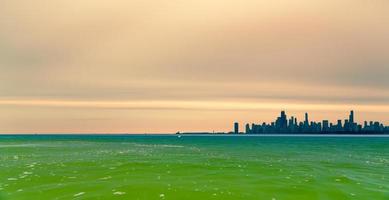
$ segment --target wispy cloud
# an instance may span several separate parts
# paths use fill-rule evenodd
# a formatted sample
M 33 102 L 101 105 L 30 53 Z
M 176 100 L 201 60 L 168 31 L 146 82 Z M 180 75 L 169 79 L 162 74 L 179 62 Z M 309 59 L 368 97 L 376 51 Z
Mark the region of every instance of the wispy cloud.
M 92 108 L 115 109 L 132 109 L 136 110 L 151 109 L 174 109 L 203 110 L 247 110 L 251 111 L 262 110 L 278 110 L 283 109 L 304 111 L 302 110 L 329 111 L 335 111 L 351 109 L 356 109 L 360 111 L 379 112 L 389 112 L 389 105 L 364 105 L 342 104 L 328 104 L 320 103 L 316 104 L 304 103 L 282 103 L 260 102 L 224 101 L 175 101 L 159 100 L 155 101 L 151 100 L 147 101 L 74 101 L 66 100 L 68 101 L 54 100 L 0 100 L 0 106 L 5 106 L 9 105 L 14 106 L 25 106 L 48 107 L 60 107 L 67 108 L 65 107 L 78 108 Z

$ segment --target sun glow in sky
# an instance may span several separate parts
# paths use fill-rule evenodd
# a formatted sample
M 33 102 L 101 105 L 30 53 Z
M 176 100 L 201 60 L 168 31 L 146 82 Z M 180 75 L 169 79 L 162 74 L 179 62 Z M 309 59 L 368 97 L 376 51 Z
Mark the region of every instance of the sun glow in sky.
M 174 0 L 164 1 L 84 0 L 74 1 L 56 0 L 50 1 L 2 0 L 0 7 L 0 132 L 15 133 L 113 132 L 142 133 L 146 132 L 163 133 L 181 131 L 229 131 L 233 122 L 257 122 L 274 120 L 281 109 L 286 109 L 288 116 L 295 115 L 301 120 L 305 111 L 309 111 L 313 120 L 346 118 L 350 109 L 355 109 L 357 121 L 378 120 L 389 125 L 389 2 L 385 0 L 282 0 L 278 1 L 252 0 L 235 1 L 225 0 Z

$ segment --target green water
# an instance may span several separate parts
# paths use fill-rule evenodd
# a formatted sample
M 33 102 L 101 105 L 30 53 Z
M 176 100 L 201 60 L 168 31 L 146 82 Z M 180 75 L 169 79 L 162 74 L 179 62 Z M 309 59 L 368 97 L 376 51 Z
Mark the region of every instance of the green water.
M 181 200 L 222 199 L 265 199 L 269 200 L 324 199 L 389 199 L 389 137 L 241 137 L 219 136 L 97 136 L 0 136 L 0 199 L 154 199 L 177 199 Z

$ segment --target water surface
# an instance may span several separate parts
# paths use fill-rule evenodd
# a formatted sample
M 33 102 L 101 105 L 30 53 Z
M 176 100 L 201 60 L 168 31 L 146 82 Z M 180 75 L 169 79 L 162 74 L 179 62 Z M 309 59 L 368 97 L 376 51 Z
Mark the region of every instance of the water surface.
M 301 136 L 297 137 L 281 136 L 252 137 L 242 136 L 213 136 L 141 135 L 27 135 L 20 136 L 3 135 L 0 139 L 0 199 L 181 199 L 189 200 L 208 199 L 266 199 L 270 200 L 323 199 L 389 199 L 389 137 L 333 137 Z

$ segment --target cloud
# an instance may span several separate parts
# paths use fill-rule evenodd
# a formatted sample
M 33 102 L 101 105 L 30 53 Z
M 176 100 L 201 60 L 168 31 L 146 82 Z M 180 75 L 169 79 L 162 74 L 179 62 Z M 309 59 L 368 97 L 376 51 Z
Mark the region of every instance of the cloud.
M 125 1 L 121 0 L 105 1 L 82 0 L 74 2 L 62 0 L 50 1 L 5 0 L 0 3 L 0 100 L 67 102 L 117 102 L 151 101 L 186 102 L 237 102 L 245 105 L 249 102 L 274 103 L 278 106 L 294 104 L 385 106 L 389 104 L 389 56 L 389 26 L 388 1 L 330 0 L 234 1 L 230 0 L 168 1 Z M 148 109 L 153 107 L 143 106 Z
M 278 110 L 281 108 L 285 109 L 302 111 L 307 110 L 324 110 L 328 111 L 335 110 L 341 110 L 345 108 L 356 109 L 361 111 L 380 112 L 389 112 L 389 105 L 365 105 L 331 104 L 311 104 L 285 103 L 263 102 L 244 102 L 224 101 L 220 102 L 216 101 L 170 101 L 166 100 L 162 101 L 155 101 L 151 100 L 147 101 L 74 101 L 66 100 L 68 101 L 54 100 L 0 100 L 0 106 L 29 106 L 38 107 L 83 108 L 106 109 L 122 109 L 145 110 L 149 109 L 156 110 L 160 109 L 183 110 L 250 110 Z

